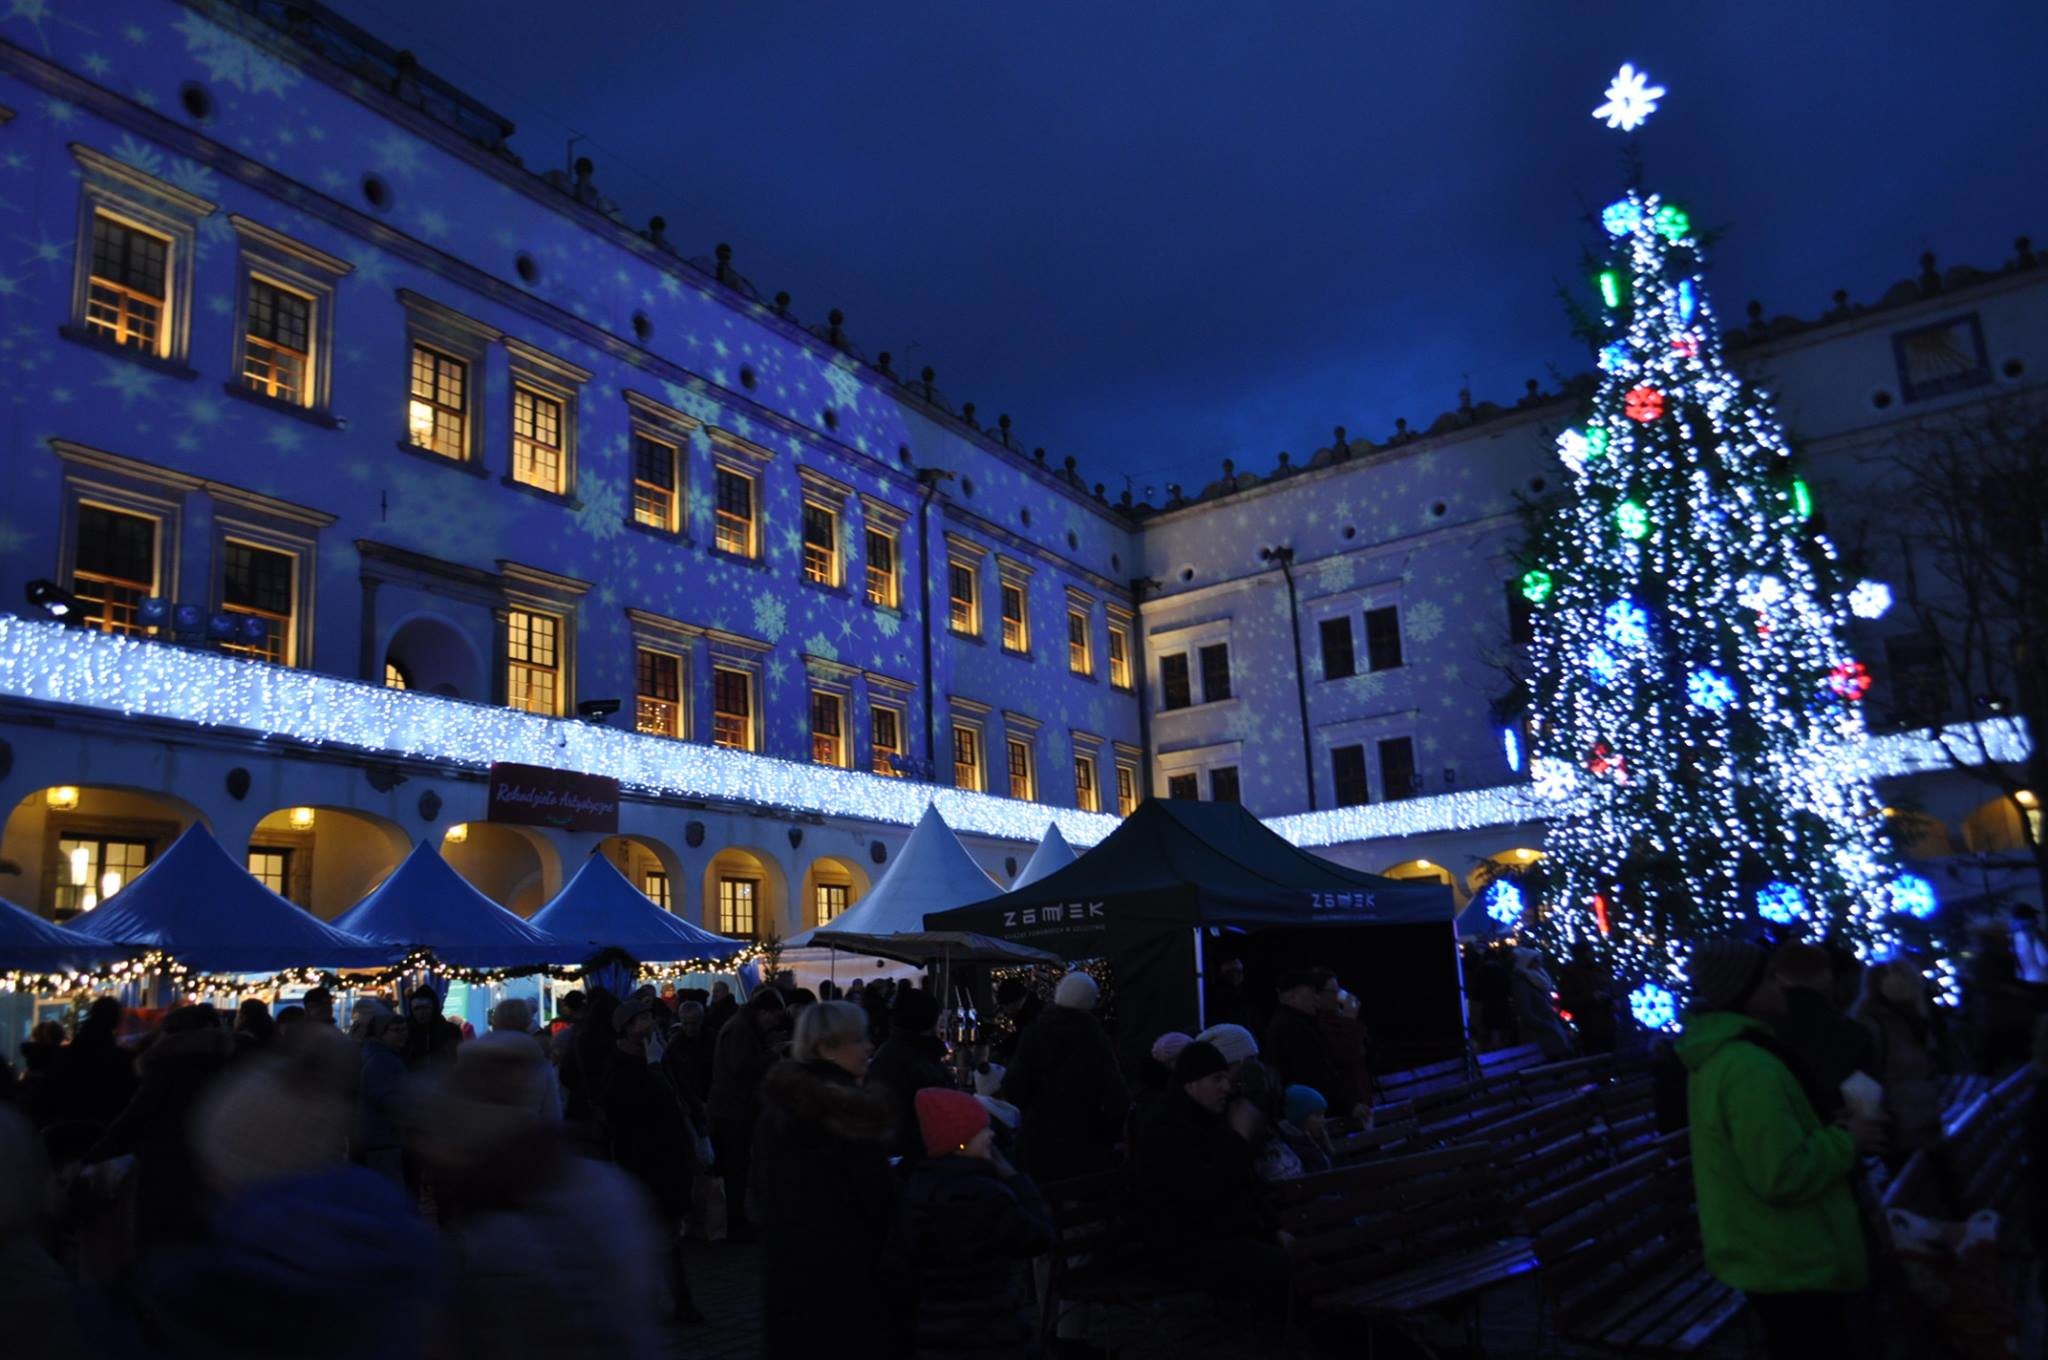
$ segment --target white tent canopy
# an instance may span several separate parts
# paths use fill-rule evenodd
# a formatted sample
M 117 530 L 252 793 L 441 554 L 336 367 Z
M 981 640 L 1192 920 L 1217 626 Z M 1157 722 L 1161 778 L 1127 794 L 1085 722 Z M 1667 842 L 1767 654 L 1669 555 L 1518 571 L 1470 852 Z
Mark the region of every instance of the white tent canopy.
M 925 914 L 984 900 L 1001 887 L 973 860 L 935 808 L 931 805 L 881 878 L 855 905 L 827 924 L 795 934 L 785 943 L 793 949 L 822 942 L 820 938 L 838 932 L 873 935 L 923 931 Z
M 1073 862 L 1077 857 L 1055 821 L 1049 823 L 1046 833 L 1021 872 L 1010 886 L 1012 890 L 1029 885 Z

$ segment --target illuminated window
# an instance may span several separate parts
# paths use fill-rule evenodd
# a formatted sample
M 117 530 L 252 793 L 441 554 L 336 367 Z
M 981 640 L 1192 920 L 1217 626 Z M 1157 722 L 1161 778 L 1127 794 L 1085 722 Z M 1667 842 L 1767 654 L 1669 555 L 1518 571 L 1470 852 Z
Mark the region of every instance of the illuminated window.
M 644 873 L 642 882 L 643 892 L 653 904 L 665 911 L 673 911 L 669 874 L 664 871 L 651 871 Z
M 164 315 L 167 307 L 172 241 L 98 210 L 93 215 L 91 271 L 87 286 L 85 324 L 88 332 L 152 355 L 165 353 Z
M 1210 772 L 1210 794 L 1212 802 L 1235 803 L 1240 802 L 1239 772 L 1236 766 L 1214 768 Z
M 676 519 L 679 452 L 677 447 L 641 434 L 634 434 L 634 483 L 633 519 L 637 523 L 671 532 L 677 527 Z
M 1026 741 L 1010 737 L 1007 741 L 1008 790 L 1011 798 L 1028 801 L 1036 797 L 1031 745 Z
M 515 481 L 558 494 L 564 490 L 564 408 L 561 402 L 522 386 L 515 386 L 513 393 L 513 443 L 512 476 Z
M 1188 657 L 1184 652 L 1160 657 L 1162 708 L 1169 711 L 1190 707 L 1193 701 Z
M 387 661 L 385 665 L 385 687 L 390 689 L 407 690 L 410 686 L 405 672 L 395 663 Z
M 872 605 L 892 608 L 897 606 L 898 600 L 894 537 L 885 531 L 870 527 L 865 531 L 866 549 L 865 579 L 867 602 Z
M 1388 606 L 1366 611 L 1364 618 L 1369 670 L 1378 671 L 1401 667 L 1403 663 L 1402 642 L 1399 627 L 1397 606 Z
M 1096 777 L 1097 771 L 1095 757 L 1076 753 L 1075 760 L 1076 805 L 1080 810 L 1092 812 L 1099 811 L 1099 797 Z
M 815 886 L 817 923 L 822 925 L 834 919 L 845 911 L 849 904 L 849 884 L 821 884 Z
M 1108 648 L 1110 681 L 1114 688 L 1129 691 L 1133 685 L 1128 632 L 1123 626 L 1112 624 L 1108 632 Z
M 527 712 L 553 716 L 561 713 L 561 620 L 553 616 L 515 608 L 508 613 L 507 659 L 507 706 Z
M 250 389 L 267 396 L 300 405 L 311 404 L 308 374 L 311 353 L 314 300 L 257 276 L 249 278 L 243 364 L 244 381 Z
M 1229 699 L 1232 693 L 1229 648 L 1227 642 L 1202 646 L 1198 651 L 1203 690 L 1204 702 L 1211 703 Z
M 732 938 L 753 939 L 758 928 L 757 910 L 759 879 L 723 877 L 719 881 L 719 933 Z
M 899 774 L 894 759 L 902 755 L 902 721 L 900 713 L 896 709 L 876 704 L 871 707 L 872 745 L 872 772 L 880 775 L 893 776 Z
M 1005 582 L 1000 586 L 1001 598 L 1002 645 L 1007 651 L 1026 652 L 1029 646 L 1029 631 L 1025 590 L 1021 585 Z
M 714 745 L 724 748 L 747 751 L 754 749 L 751 695 L 751 675 L 745 671 L 720 667 L 713 670 Z
M 978 581 L 976 569 L 972 564 L 955 559 L 949 562 L 949 588 L 950 626 L 953 632 L 969 635 L 978 635 L 980 630 L 978 603 Z
M 466 362 L 416 342 L 412 349 L 408 434 L 414 446 L 457 460 L 467 458 L 467 406 L 468 366 Z
M 1069 641 L 1069 653 L 1070 671 L 1077 674 L 1092 675 L 1092 656 L 1089 633 L 1089 619 L 1086 611 L 1070 609 L 1067 617 Z
M 79 504 L 72 588 L 83 604 L 83 626 L 110 633 L 142 634 L 148 631 L 137 619 L 140 602 L 156 593 L 157 565 L 157 520 L 87 503 Z
M 804 501 L 802 513 L 803 572 L 806 580 L 818 585 L 835 586 L 839 583 L 837 517 L 832 510 L 810 501 Z
M 1350 678 L 1356 671 L 1351 619 L 1347 614 L 1321 620 L 1319 627 L 1322 657 L 1323 679 L 1328 680 Z
M 953 732 L 953 755 L 955 786 L 962 789 L 977 790 L 982 789 L 982 767 L 980 749 L 980 735 L 977 729 L 967 724 L 956 723 Z
M 1198 778 L 1194 773 L 1171 775 L 1168 780 L 1168 798 L 1173 800 L 1188 801 L 1195 801 L 1199 799 Z
M 261 619 L 264 632 L 260 641 L 238 634 L 237 640 L 222 645 L 224 650 L 287 666 L 294 663 L 293 609 L 296 562 L 294 555 L 230 539 L 224 542 L 222 601 L 224 611 L 245 618 Z
M 58 920 L 94 909 L 145 869 L 150 859 L 150 842 L 108 837 L 64 836 L 58 840 L 59 875 L 53 905 Z
M 845 762 L 843 732 L 843 703 L 840 696 L 826 691 L 814 690 L 811 695 L 811 725 L 812 759 L 814 763 L 831 766 L 843 766 Z
M 756 532 L 753 479 L 745 474 L 722 466 L 715 471 L 715 507 L 714 546 L 720 551 L 750 559 L 755 553 Z
M 292 852 L 289 848 L 275 847 L 250 847 L 247 858 L 247 869 L 262 885 L 280 896 L 290 897 L 290 869 Z
M 1331 748 L 1331 760 L 1335 803 L 1338 807 L 1364 805 L 1370 802 L 1365 749 L 1362 743 Z
M 1134 766 L 1119 763 L 1116 767 L 1117 793 L 1117 810 L 1119 816 L 1128 816 L 1137 806 L 1137 772 Z
M 671 654 L 641 647 L 637 654 L 636 731 L 673 738 L 683 736 L 681 698 L 681 664 L 679 658 Z

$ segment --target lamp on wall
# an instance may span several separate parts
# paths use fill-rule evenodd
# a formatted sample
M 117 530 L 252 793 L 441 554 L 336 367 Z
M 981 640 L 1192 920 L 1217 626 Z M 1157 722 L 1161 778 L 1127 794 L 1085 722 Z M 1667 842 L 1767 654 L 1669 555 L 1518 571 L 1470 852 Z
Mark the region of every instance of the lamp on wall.
M 288 824 L 294 831 L 311 831 L 316 824 L 316 810 L 308 806 L 292 807 L 288 814 Z
M 461 844 L 467 841 L 469 834 L 469 826 L 465 823 L 456 823 L 449 827 L 444 836 L 444 844 Z
M 52 786 L 45 791 L 45 802 L 48 809 L 56 811 L 70 811 L 78 807 L 81 792 L 77 786 Z

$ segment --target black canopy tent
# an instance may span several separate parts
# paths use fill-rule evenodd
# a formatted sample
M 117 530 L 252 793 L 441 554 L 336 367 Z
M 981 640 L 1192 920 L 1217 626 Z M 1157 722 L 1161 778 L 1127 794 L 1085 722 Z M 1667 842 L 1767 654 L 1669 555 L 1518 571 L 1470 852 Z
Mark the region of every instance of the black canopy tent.
M 1116 987 L 1121 1046 L 1129 1056 L 1162 1031 L 1199 1029 L 1203 1016 L 1202 974 L 1226 934 L 1228 952 L 1245 958 L 1251 990 L 1269 996 L 1278 971 L 1312 961 L 1330 966 L 1361 999 L 1363 1019 L 1381 1045 L 1407 1054 L 1462 1051 L 1463 1015 L 1450 888 L 1444 884 L 1393 880 L 1339 865 L 1295 847 L 1236 804 L 1149 800 L 1103 841 L 1071 864 L 1014 892 L 924 918 L 931 930 L 967 930 L 1044 949 L 1068 960 L 1105 958 Z

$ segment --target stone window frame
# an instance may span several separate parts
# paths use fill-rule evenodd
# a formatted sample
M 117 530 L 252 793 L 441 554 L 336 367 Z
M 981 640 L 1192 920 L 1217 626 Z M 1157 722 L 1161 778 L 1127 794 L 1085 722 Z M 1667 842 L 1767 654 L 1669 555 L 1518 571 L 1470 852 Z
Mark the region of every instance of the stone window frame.
M 764 563 L 766 559 L 767 528 L 765 499 L 766 471 L 775 459 L 769 451 L 717 427 L 709 427 L 712 495 L 709 512 L 711 520 L 706 541 L 713 553 L 727 560 L 751 563 Z M 722 469 L 746 478 L 752 486 L 751 505 L 752 521 L 748 553 L 741 554 L 719 547 L 717 541 L 716 473 Z
M 1094 645 L 1096 636 L 1094 607 L 1097 597 L 1070 584 L 1065 591 L 1068 622 L 1067 638 L 1068 654 L 1068 674 L 1093 681 L 1097 675 L 1097 650 Z M 1083 644 L 1085 665 L 1077 668 L 1073 664 L 1071 630 L 1074 615 L 1079 615 L 1083 622 Z
M 1197 798 L 1201 801 L 1213 801 L 1203 796 L 1210 788 L 1212 770 L 1225 767 L 1235 768 L 1240 771 L 1240 799 L 1242 798 L 1243 742 L 1239 740 L 1226 740 L 1157 753 L 1154 759 L 1156 785 L 1166 785 L 1176 776 L 1194 776 L 1197 781 Z
M 706 744 L 716 745 L 715 672 L 721 670 L 738 672 L 747 676 L 749 703 L 748 745 L 741 749 L 750 754 L 764 754 L 767 734 L 764 713 L 766 659 L 773 648 L 765 642 L 720 630 L 706 629 L 704 633 L 706 654 L 704 669 L 706 684 L 704 700 L 707 724 L 703 729 Z
M 1126 693 L 1136 693 L 1137 669 L 1135 643 L 1136 614 L 1112 601 L 1105 605 L 1106 624 L 1104 662 L 1105 677 L 1113 689 Z M 1122 683 L 1116 681 L 1112 657 L 1106 640 L 1108 635 L 1121 633 L 1124 646 L 1126 680 Z
M 1112 767 L 1119 781 L 1124 772 L 1129 772 L 1132 795 L 1132 811 L 1144 800 L 1146 787 L 1143 781 L 1145 767 L 1145 755 L 1142 747 L 1125 742 L 1112 742 Z M 1117 800 L 1117 816 L 1129 815 L 1122 807 L 1122 792 L 1120 784 L 1112 791 Z
M 640 436 L 675 449 L 672 523 L 665 529 L 636 519 L 630 493 L 625 508 L 625 523 L 639 532 L 667 535 L 687 546 L 694 542 L 689 521 L 690 456 L 693 445 L 702 438 L 704 423 L 636 390 L 626 389 L 621 393 L 628 407 L 629 433 L 628 458 L 632 457 L 631 439 Z
M 945 595 L 948 631 L 951 636 L 985 642 L 986 611 L 983 566 L 990 553 L 987 548 L 971 539 L 951 531 L 945 531 L 947 574 L 945 581 Z M 966 567 L 973 582 L 974 596 L 971 602 L 969 628 L 956 627 L 953 620 L 952 569 L 956 566 Z
M 1075 804 L 1078 810 L 1100 813 L 1103 809 L 1104 785 L 1102 775 L 1103 763 L 1101 754 L 1104 741 L 1100 736 L 1078 729 L 1069 729 L 1069 741 L 1074 769 L 1074 780 L 1076 795 Z M 1091 770 L 1094 807 L 1083 806 L 1080 795 L 1079 771 L 1084 761 Z
M 274 518 L 217 513 L 213 519 L 209 573 L 209 607 L 217 611 L 225 608 L 226 545 L 232 540 L 291 556 L 295 562 L 292 590 L 293 609 L 285 659 L 280 664 L 296 668 L 308 668 L 317 632 L 314 626 L 318 573 L 318 537 L 282 527 Z
M 238 214 L 230 214 L 227 220 L 235 231 L 240 245 L 235 301 L 232 367 L 226 386 L 235 396 L 331 419 L 333 370 L 338 284 L 354 271 L 354 265 Z M 248 317 L 252 282 L 258 279 L 306 296 L 311 304 L 306 390 L 303 399 L 294 403 L 258 392 L 249 387 L 244 376 L 248 342 Z
M 1031 565 L 998 552 L 995 556 L 998 585 L 998 629 L 1006 631 L 1007 619 L 1002 610 L 1002 592 L 1006 589 L 1016 589 L 1022 611 L 1020 619 L 1021 646 L 1012 647 L 1006 636 L 1000 636 L 1001 650 L 1009 655 L 1027 658 L 1032 656 L 1035 637 L 1030 586 L 1036 570 Z
M 705 634 L 705 629 L 650 611 L 629 607 L 625 611 L 635 653 L 634 664 L 635 732 L 640 733 L 637 715 L 639 694 L 638 654 L 642 649 L 674 657 L 678 664 L 678 732 L 668 739 L 686 741 L 695 740 L 698 727 L 693 700 L 697 655 Z
M 863 518 L 863 533 L 860 539 L 862 553 L 860 567 L 861 597 L 870 607 L 901 612 L 904 597 L 905 543 L 904 529 L 911 517 L 908 512 L 874 496 L 863 493 L 858 498 Z M 869 598 L 867 592 L 868 559 L 866 534 L 870 532 L 882 534 L 892 542 L 893 560 L 890 576 L 890 599 L 886 602 L 877 602 Z
M 867 766 L 871 772 L 897 778 L 902 773 L 892 769 L 886 772 L 873 769 L 873 758 L 876 747 L 873 729 L 873 716 L 876 711 L 886 709 L 895 716 L 897 727 L 897 741 L 894 753 L 907 761 L 911 759 L 909 723 L 910 701 L 915 689 L 911 682 L 869 671 L 864 673 L 868 695 Z
M 798 580 L 814 588 L 843 594 L 851 577 L 850 565 L 853 554 L 849 551 L 846 536 L 853 519 L 848 510 L 856 500 L 852 486 L 813 467 L 798 464 L 800 518 L 805 506 L 815 507 L 832 517 L 831 569 L 825 582 L 810 579 L 803 554 L 806 544 L 802 536 L 802 522 L 799 518 L 798 555 Z
M 497 559 L 503 598 L 493 610 L 492 690 L 496 706 L 509 707 L 509 615 L 514 609 L 556 617 L 560 624 L 557 661 L 560 685 L 555 718 L 574 718 L 577 704 L 578 646 L 578 615 L 581 598 L 591 589 L 591 583 L 506 559 Z
M 72 299 L 65 335 L 113 353 L 153 362 L 187 378 L 197 376 L 189 367 L 193 294 L 195 289 L 198 223 L 218 211 L 218 204 L 182 189 L 80 142 L 67 144 L 79 166 L 80 200 L 76 223 Z M 100 213 L 168 240 L 165 305 L 155 353 L 118 345 L 90 331 L 85 321 L 93 266 L 92 236 L 94 220 Z
M 962 728 L 971 730 L 975 735 L 977 780 L 968 791 L 987 792 L 990 772 L 990 756 L 987 737 L 990 716 L 994 711 L 991 706 L 957 696 L 949 696 L 947 761 L 945 766 L 951 773 L 952 787 L 969 788 L 958 783 L 955 735 Z
M 466 367 L 464 393 L 464 451 L 460 458 L 439 453 L 412 440 L 409 419 L 401 422 L 399 448 L 443 465 L 458 467 L 479 476 L 487 475 L 485 381 L 491 347 L 505 337 L 501 330 L 402 287 L 396 293 L 406 312 L 406 342 L 402 352 L 404 401 L 411 403 L 413 349 L 421 346 L 462 362 Z
M 1002 714 L 1005 744 L 1005 756 L 1003 796 L 1029 802 L 1043 802 L 1043 789 L 1038 740 L 1042 725 L 1040 720 L 1014 710 L 1004 710 Z M 1026 756 L 1026 779 L 1030 791 L 1021 797 L 1014 792 L 1009 756 L 1012 745 L 1022 745 Z
M 806 675 L 805 729 L 808 747 L 806 759 L 808 763 L 826 768 L 858 770 L 854 755 L 858 733 L 855 711 L 856 683 L 860 669 L 806 652 L 802 657 Z M 839 707 L 838 761 L 828 763 L 816 760 L 815 732 L 812 728 L 813 715 L 810 699 L 819 694 L 825 694 L 837 699 Z

